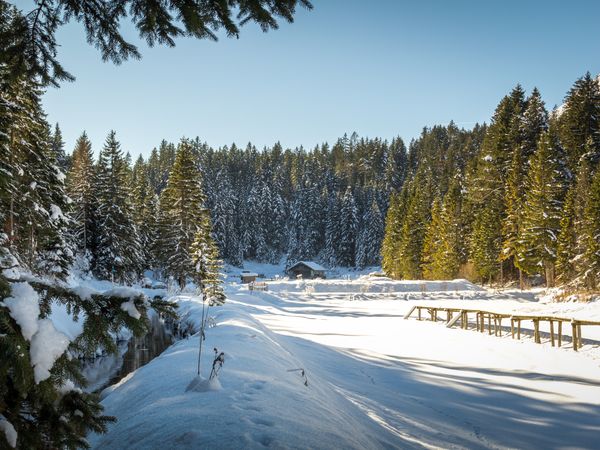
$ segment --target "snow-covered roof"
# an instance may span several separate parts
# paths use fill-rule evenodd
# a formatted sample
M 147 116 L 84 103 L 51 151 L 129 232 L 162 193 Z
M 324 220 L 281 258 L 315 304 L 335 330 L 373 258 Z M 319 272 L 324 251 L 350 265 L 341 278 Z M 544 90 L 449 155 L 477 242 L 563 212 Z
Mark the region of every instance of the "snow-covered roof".
M 326 269 L 320 265 L 315 262 L 311 261 L 299 261 L 290 268 L 290 269 L 300 264 L 306 265 L 307 266 L 311 269 L 315 271 L 325 271 Z
M 240 275 L 240 276 L 245 277 L 258 277 L 258 274 L 253 272 L 243 271 Z

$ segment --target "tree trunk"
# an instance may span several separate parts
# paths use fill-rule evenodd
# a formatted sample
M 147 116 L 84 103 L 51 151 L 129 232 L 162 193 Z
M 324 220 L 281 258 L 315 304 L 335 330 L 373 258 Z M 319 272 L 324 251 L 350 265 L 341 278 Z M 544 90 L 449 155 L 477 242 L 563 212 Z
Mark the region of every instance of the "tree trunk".
M 523 273 L 521 269 L 520 268 L 518 269 L 519 275 L 519 286 L 521 291 L 523 291 L 524 287 L 523 277 Z
M 546 281 L 546 286 L 547 288 L 554 287 L 555 282 L 554 277 L 554 264 L 550 262 L 544 262 L 545 275 Z

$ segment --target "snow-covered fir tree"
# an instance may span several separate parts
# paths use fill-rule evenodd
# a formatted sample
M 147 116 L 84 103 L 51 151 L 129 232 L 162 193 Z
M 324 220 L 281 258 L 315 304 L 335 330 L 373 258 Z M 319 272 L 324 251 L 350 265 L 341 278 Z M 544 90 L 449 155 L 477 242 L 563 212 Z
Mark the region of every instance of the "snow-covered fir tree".
M 202 189 L 201 173 L 198 167 L 192 146 L 188 140 L 183 139 L 178 146 L 173 166 L 166 187 L 161 195 L 160 202 L 161 215 L 159 227 L 159 246 L 161 257 L 160 263 L 166 274 L 173 277 L 182 288 L 185 284 L 188 278 L 194 275 L 194 265 L 191 253 L 191 247 L 197 233 L 202 227 L 207 215 L 205 204 L 206 199 Z
M 141 273 L 144 267 L 144 259 L 138 232 L 133 216 L 132 198 L 130 186 L 130 171 L 114 131 L 111 131 L 107 137 L 104 146 L 99 155 L 97 167 L 97 196 L 98 200 L 97 217 L 97 249 L 94 261 L 94 271 L 100 278 L 111 279 L 120 282 L 130 282 L 136 279 Z

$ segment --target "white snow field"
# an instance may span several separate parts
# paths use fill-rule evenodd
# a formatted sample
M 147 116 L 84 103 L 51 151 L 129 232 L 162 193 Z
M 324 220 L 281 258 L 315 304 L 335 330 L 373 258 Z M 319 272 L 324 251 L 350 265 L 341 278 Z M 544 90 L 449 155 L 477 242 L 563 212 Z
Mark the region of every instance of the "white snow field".
M 89 441 L 95 449 L 289 448 L 293 449 L 448 448 L 513 448 L 540 449 L 599 448 L 600 442 L 600 352 L 591 328 L 584 330 L 585 346 L 575 353 L 568 344 L 559 349 L 524 338 L 520 341 L 459 329 L 448 329 L 442 324 L 402 318 L 416 302 L 452 303 L 485 302 L 486 309 L 539 310 L 600 316 L 600 304 L 542 303 L 531 294 L 491 293 L 465 281 L 441 282 L 399 282 L 362 276 L 357 280 L 334 280 L 307 282 L 271 281 L 266 292 L 251 292 L 235 282 L 227 285 L 228 304 L 210 310 L 215 326 L 207 330 L 201 375 L 208 376 L 214 346 L 227 355 L 218 382 L 205 392 L 186 392 L 186 388 L 196 375 L 198 335 L 179 342 L 105 392 L 105 413 L 119 418 L 106 435 L 93 435 Z M 200 323 L 201 300 L 191 294 L 174 297 L 183 313 Z M 308 386 L 298 370 L 304 368 Z

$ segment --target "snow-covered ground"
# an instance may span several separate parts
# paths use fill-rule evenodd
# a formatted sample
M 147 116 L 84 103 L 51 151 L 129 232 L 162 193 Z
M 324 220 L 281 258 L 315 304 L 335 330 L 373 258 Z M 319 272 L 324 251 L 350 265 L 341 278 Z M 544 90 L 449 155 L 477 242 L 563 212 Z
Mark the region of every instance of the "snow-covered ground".
M 596 304 L 542 304 L 532 294 L 488 292 L 465 281 L 445 282 L 400 282 L 364 277 L 352 280 L 329 280 L 313 282 L 269 281 L 269 292 L 249 292 L 245 286 L 227 284 L 228 304 L 209 310 L 216 326 L 208 330 L 201 370 L 204 377 L 209 375 L 213 346 L 227 354 L 219 385 L 206 392 L 186 392 L 186 387 L 196 376 L 198 335 L 179 342 L 105 393 L 106 412 L 119 418 L 106 435 L 91 437 L 93 448 L 540 448 L 597 448 L 600 429 L 600 371 L 597 344 L 590 340 L 578 354 L 569 348 L 558 349 L 526 339 L 519 341 L 458 329 L 448 329 L 441 324 L 402 319 L 415 301 L 443 303 L 484 302 L 488 308 L 583 310 L 596 314 L 600 309 Z M 173 298 L 190 320 L 200 323 L 202 300 L 190 294 Z M 304 368 L 309 386 L 298 370 Z

